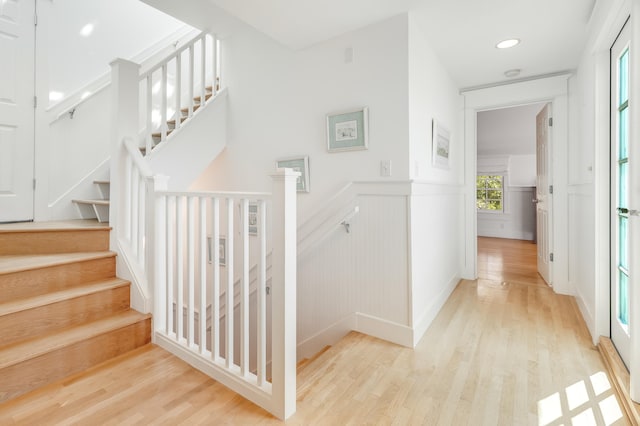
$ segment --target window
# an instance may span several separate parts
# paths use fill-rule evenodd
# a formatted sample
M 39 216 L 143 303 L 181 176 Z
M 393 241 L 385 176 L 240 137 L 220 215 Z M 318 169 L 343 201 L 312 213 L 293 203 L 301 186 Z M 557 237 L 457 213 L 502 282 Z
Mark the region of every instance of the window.
M 477 175 L 477 208 L 479 211 L 498 212 L 503 212 L 504 197 L 503 182 L 503 175 Z

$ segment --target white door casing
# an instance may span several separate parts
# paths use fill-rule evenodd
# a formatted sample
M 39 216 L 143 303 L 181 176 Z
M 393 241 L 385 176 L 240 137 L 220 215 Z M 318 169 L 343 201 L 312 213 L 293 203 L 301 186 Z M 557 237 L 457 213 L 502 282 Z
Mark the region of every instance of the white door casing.
M 0 177 L 0 222 L 32 220 L 34 211 L 34 102 L 35 0 L 2 0 L 0 4 Z
M 630 242 L 636 237 L 633 232 L 638 218 L 629 214 L 630 206 L 637 205 L 629 188 L 630 179 L 637 171 L 634 166 L 634 157 L 629 138 L 629 111 L 631 103 L 629 97 L 629 80 L 621 84 L 620 77 L 624 73 L 629 79 L 633 76 L 628 72 L 629 58 L 630 26 L 626 24 L 611 48 L 611 72 L 610 101 L 611 109 L 610 114 L 611 190 L 610 202 L 611 250 L 610 259 L 611 263 L 610 288 L 611 293 L 610 320 L 611 338 L 618 352 L 626 365 L 630 366 L 630 332 L 629 288 L 632 284 L 634 267 L 633 260 L 629 255 Z M 626 60 L 621 64 L 621 59 L 626 54 Z M 627 116 L 626 122 L 622 117 Z
M 546 104 L 544 108 L 537 114 L 536 119 L 536 219 L 537 245 L 537 260 L 538 272 L 547 284 L 551 285 L 552 281 L 551 276 L 550 259 L 551 251 L 549 234 L 552 228 L 550 211 L 552 210 L 552 196 L 550 192 L 550 146 L 549 142 L 550 134 L 549 130 L 551 113 L 551 104 Z

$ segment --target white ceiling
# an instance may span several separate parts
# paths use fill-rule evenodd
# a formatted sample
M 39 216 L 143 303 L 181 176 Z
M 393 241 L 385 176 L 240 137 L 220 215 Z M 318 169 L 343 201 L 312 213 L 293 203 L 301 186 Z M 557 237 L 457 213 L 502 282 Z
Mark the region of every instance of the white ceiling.
M 595 0 L 211 0 L 215 4 L 283 44 L 294 49 L 300 49 L 402 13 L 413 10 L 417 23 L 423 27 L 439 57 L 460 88 L 497 83 L 508 80 L 504 75 L 505 70 L 517 68 L 523 70 L 519 78 L 542 75 L 576 68 L 587 36 L 587 24 Z M 493 46 L 504 38 L 518 38 L 523 41 L 520 46 L 501 52 Z

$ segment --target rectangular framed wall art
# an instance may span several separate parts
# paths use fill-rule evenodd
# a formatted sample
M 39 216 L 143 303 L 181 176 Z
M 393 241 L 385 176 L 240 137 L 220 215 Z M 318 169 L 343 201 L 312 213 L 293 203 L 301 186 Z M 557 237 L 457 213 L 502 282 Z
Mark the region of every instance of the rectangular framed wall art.
M 449 168 L 450 144 L 450 132 L 435 119 L 432 122 L 432 162 L 434 166 L 442 168 Z
M 309 167 L 309 160 L 308 156 L 302 156 L 298 157 L 292 157 L 288 158 L 280 159 L 276 161 L 276 168 L 288 168 L 292 169 L 300 174 L 297 179 L 297 192 L 309 192 L 310 188 Z
M 327 131 L 327 148 L 329 152 L 337 152 L 359 150 L 364 150 L 368 149 L 368 108 L 364 107 L 365 108 L 327 115 L 326 121 Z

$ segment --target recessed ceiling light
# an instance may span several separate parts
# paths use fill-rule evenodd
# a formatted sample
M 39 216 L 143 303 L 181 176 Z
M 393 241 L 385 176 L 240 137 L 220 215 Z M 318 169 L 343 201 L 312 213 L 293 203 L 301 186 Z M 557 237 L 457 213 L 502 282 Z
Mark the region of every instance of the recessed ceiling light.
M 521 71 L 520 69 L 511 69 L 506 71 L 505 70 L 504 74 L 506 77 L 511 78 L 516 77 L 520 75 Z
M 496 44 L 496 48 L 501 49 L 505 49 L 513 47 L 519 44 L 521 40 L 517 39 L 506 39 Z
M 85 37 L 89 37 L 92 33 L 94 30 L 94 24 L 92 23 L 88 23 L 81 29 L 80 34 L 81 36 Z

